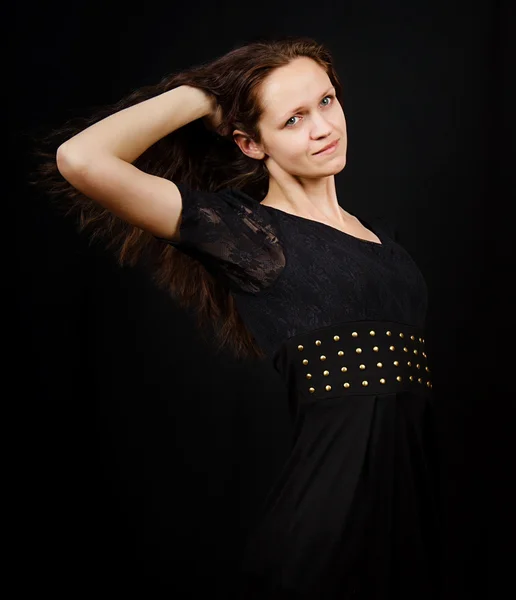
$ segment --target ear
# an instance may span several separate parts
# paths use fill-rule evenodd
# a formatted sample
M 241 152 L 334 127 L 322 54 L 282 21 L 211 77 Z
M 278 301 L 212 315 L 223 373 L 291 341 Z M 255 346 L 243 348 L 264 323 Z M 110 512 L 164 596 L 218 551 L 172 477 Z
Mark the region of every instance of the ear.
M 233 138 L 235 142 L 243 153 L 251 158 L 258 160 L 262 160 L 265 156 L 265 153 L 261 145 L 258 144 L 249 137 L 245 132 L 238 130 L 234 130 L 233 134 Z

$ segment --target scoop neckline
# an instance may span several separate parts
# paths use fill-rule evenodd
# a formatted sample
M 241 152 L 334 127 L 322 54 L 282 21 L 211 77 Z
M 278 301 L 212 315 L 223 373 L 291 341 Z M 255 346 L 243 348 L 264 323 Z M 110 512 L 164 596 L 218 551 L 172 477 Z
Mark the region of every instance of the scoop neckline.
M 371 227 L 369 223 L 357 215 L 353 215 L 360 223 L 380 240 L 380 243 L 355 236 L 325 223 L 316 220 L 286 212 L 281 209 L 260 203 L 261 206 L 279 212 L 292 218 L 297 219 L 318 225 L 332 230 L 349 238 L 351 238 L 359 242 L 379 247 L 383 247 L 386 245 L 385 240 L 375 229 Z

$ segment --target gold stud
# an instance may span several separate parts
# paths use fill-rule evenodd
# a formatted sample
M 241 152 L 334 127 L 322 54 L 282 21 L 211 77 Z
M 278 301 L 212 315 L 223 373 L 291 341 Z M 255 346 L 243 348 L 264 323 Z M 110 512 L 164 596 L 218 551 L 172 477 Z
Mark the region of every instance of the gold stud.
M 422 352 L 422 356 L 426 358 L 427 358 L 427 356 L 425 352 Z
M 399 337 L 403 339 L 404 338 L 404 334 L 405 333 L 401 332 L 399 333 Z
M 418 382 L 421 383 L 422 383 L 422 378 L 418 378 Z
M 390 351 L 394 351 L 395 350 L 395 346 L 392 346 L 392 344 L 389 348 Z
M 379 347 L 378 346 L 374 346 L 373 349 L 374 352 L 378 352 L 379 351 Z
M 413 381 L 414 379 L 412 375 L 410 375 L 409 378 L 410 381 Z
M 331 389 L 331 385 L 326 385 L 325 388 L 326 391 L 331 391 L 332 387 Z
M 304 346 L 300 345 L 299 344 L 297 348 L 300 352 L 301 351 L 304 349 Z
M 415 341 L 415 336 L 413 335 L 411 335 L 410 338 L 412 341 Z
M 413 353 L 415 354 L 413 355 L 418 355 L 418 350 L 416 349 L 414 349 Z
M 316 340 L 315 343 L 316 346 L 320 346 L 322 344 L 321 340 Z
M 407 347 L 403 347 L 403 350 L 404 352 L 408 352 L 408 348 Z
M 334 341 L 338 341 L 340 340 L 340 336 L 336 335 L 333 337 Z
M 413 362 L 409 361 L 407 362 L 407 366 L 412 367 L 412 363 Z
M 390 331 L 386 331 L 386 335 L 389 336 L 393 335 L 392 334 L 392 332 Z
M 416 368 L 419 369 L 420 369 L 420 364 L 416 364 Z
M 380 381 L 381 384 L 385 384 L 386 380 L 383 378 L 381 378 Z
M 426 366 L 425 369 L 427 372 L 430 372 L 430 370 L 428 366 Z
M 302 362 L 303 365 L 307 365 L 309 361 L 306 359 L 305 358 Z
M 349 388 L 350 387 L 350 383 L 346 382 L 343 384 L 344 389 L 345 388 Z
M 315 388 L 311 387 L 309 389 L 310 394 L 311 393 L 315 392 Z
M 362 353 L 362 349 L 360 348 L 356 348 L 356 353 L 358 354 Z
M 368 385 L 368 381 L 364 380 L 363 382 L 362 380 L 362 386 L 367 387 Z
M 398 382 L 401 382 L 402 381 L 402 377 L 398 375 L 396 378 Z
M 354 337 L 354 338 L 358 337 L 358 333 L 354 331 L 353 333 L 352 331 L 352 337 Z
M 399 366 L 399 362 L 396 360 L 394 361 L 393 362 L 394 366 L 397 366 L 395 367 Z
M 321 355 L 320 358 L 321 362 L 322 361 L 326 360 L 326 356 L 325 355 Z
M 346 366 L 342 366 L 344 367 L 341 367 L 341 372 L 347 372 L 348 368 Z
M 366 368 L 367 367 L 363 364 L 360 364 L 359 367 L 361 370 L 365 370 Z
M 345 352 L 344 354 L 344 351 L 340 350 L 339 352 L 338 350 L 338 356 L 344 356 Z
M 312 374 L 308 373 L 307 372 L 306 377 L 307 379 L 311 379 L 312 378 Z
M 329 372 L 330 371 L 327 370 L 323 371 L 323 375 L 326 376 L 330 375 L 329 374 Z
M 427 381 L 426 385 L 428 386 L 426 387 L 430 387 L 431 386 L 430 381 Z
M 383 367 L 383 363 L 382 362 L 378 362 L 377 365 L 378 368 L 382 368 Z
M 372 336 L 374 337 L 376 334 L 377 333 L 373 330 L 372 329 L 369 333 L 371 337 Z

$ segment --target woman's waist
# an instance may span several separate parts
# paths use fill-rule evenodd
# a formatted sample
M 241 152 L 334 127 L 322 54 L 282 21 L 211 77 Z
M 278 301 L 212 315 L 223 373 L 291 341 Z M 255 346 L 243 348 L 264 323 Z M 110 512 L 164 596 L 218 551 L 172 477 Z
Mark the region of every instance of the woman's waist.
M 293 336 L 284 341 L 273 356 L 274 367 L 285 380 L 291 391 L 296 392 L 308 400 L 318 401 L 338 396 L 382 394 L 409 391 L 428 394 L 432 388 L 423 328 L 397 322 L 364 320 L 339 323 Z

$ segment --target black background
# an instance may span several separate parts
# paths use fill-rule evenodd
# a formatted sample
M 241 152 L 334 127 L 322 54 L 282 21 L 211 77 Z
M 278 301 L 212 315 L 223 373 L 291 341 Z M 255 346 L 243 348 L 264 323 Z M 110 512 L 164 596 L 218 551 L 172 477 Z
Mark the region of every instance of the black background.
M 304 3 L 280 1 L 254 3 L 155 3 L 75 2 L 60 6 L 34 2 L 10 4 L 7 24 L 10 47 L 5 59 L 15 76 L 8 123 L 13 133 L 8 148 L 13 167 L 7 178 L 14 183 L 16 276 L 13 280 L 19 318 L 12 355 L 14 387 L 4 397 L 21 413 L 6 425 L 16 438 L 10 446 L 16 483 L 8 487 L 16 509 L 8 518 L 15 531 L 12 559 L 22 572 L 17 584 L 51 590 L 56 598 L 101 592 L 152 596 L 177 593 L 184 598 L 203 596 L 202 589 L 230 598 L 231 576 L 246 532 L 287 453 L 290 430 L 284 392 L 277 376 L 267 364 L 239 364 L 226 355 L 216 356 L 196 332 L 193 318 L 153 286 L 144 270 L 120 268 L 110 254 L 77 234 L 74 223 L 55 216 L 43 198 L 25 184 L 34 164 L 29 155 L 32 135 L 159 80 L 164 75 L 216 57 L 237 45 L 267 35 L 308 35 L 330 46 L 342 84 L 349 139 L 347 168 L 336 178 L 340 202 L 349 212 L 385 212 L 397 222 L 401 241 L 422 269 L 431 292 L 426 341 L 432 357 L 442 456 L 442 500 L 446 518 L 446 599 L 474 595 L 497 599 L 514 554 L 506 545 L 511 541 L 514 374 L 513 298 L 510 286 L 514 277 L 514 94 L 509 83 L 510 51 L 515 32 L 508 2 L 426 0 L 314 2 Z

